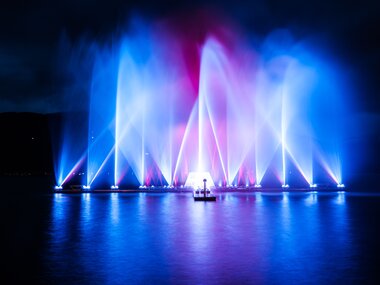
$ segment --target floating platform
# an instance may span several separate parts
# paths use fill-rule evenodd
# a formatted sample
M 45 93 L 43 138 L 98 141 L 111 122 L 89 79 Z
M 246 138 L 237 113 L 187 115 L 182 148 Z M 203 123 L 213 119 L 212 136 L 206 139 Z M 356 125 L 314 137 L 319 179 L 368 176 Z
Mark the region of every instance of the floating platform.
M 127 188 L 125 189 L 121 188 L 115 189 L 109 188 L 83 189 L 83 186 L 74 185 L 70 185 L 62 188 L 53 188 L 53 193 L 77 194 L 78 193 L 190 193 L 192 192 L 194 196 L 203 196 L 203 190 L 194 190 L 193 188 L 185 187 L 162 187 L 158 186 L 154 187 L 138 188 Z M 238 187 L 213 187 L 212 193 L 259 193 L 282 193 L 286 192 L 291 193 L 308 193 L 312 192 L 316 193 L 345 192 L 350 192 L 350 188 L 347 187 L 343 188 L 337 188 L 337 186 L 319 186 L 315 188 L 303 187 L 291 187 L 286 189 L 279 187 L 265 187 L 261 188 L 240 186 Z M 209 189 L 207 189 L 206 196 L 212 195 Z
M 216 196 L 212 195 L 208 196 L 194 196 L 194 201 L 216 201 Z
M 195 201 L 216 201 L 216 196 L 210 193 L 212 192 L 208 189 L 206 191 L 206 194 L 204 190 L 197 190 L 193 191 L 194 202 Z

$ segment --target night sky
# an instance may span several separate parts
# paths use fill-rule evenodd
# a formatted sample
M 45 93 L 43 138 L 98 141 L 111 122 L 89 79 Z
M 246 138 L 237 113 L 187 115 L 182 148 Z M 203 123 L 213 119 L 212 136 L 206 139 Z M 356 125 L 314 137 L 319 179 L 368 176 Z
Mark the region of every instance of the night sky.
M 356 112 L 371 115 L 377 123 L 380 112 L 380 100 L 378 100 L 380 67 L 380 4 L 376 1 L 348 1 L 344 0 L 332 1 L 302 0 L 280 1 L 170 1 L 97 1 L 81 0 L 51 1 L 43 0 L 39 1 L 13 0 L 1 5 L 0 14 L 0 112 L 28 112 L 49 113 L 61 111 L 60 98 L 64 84 L 57 75 L 59 56 L 59 44 L 64 34 L 72 42 L 78 41 L 84 36 L 100 41 L 117 30 L 120 26 L 125 25 L 132 16 L 136 14 L 153 21 L 173 17 L 194 17 L 195 22 L 198 10 L 203 10 L 207 13 L 218 13 L 235 24 L 248 35 L 251 34 L 257 37 L 264 37 L 277 28 L 288 28 L 297 39 L 312 37 L 319 39 L 321 44 L 331 57 L 337 60 L 354 79 L 356 99 Z

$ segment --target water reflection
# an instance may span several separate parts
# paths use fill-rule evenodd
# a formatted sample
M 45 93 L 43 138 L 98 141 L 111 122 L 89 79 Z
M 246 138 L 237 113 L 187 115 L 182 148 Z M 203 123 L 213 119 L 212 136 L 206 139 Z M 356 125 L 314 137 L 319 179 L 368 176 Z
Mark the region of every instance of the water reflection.
M 53 198 L 49 235 L 49 254 L 46 261 L 50 270 L 50 277 L 57 283 L 110 283 L 114 284 L 137 283 L 204 283 L 206 279 L 208 283 L 269 283 L 298 282 L 307 276 L 314 276 L 312 282 L 316 283 L 339 279 L 340 274 L 347 274 L 346 269 L 353 264 L 355 249 L 352 244 L 352 232 L 347 214 L 346 193 L 319 194 L 312 193 L 280 193 L 276 194 L 258 193 L 234 193 L 220 194 L 216 203 L 194 202 L 190 194 L 88 194 L 74 195 L 56 194 Z M 323 276 L 319 273 L 327 268 L 336 268 L 327 276 Z M 331 257 L 325 259 L 327 253 Z
M 68 229 L 65 222 L 68 217 L 69 219 L 69 213 L 67 213 L 68 209 L 67 204 L 67 197 L 62 194 L 58 193 L 54 194 L 53 201 L 53 209 L 52 214 L 51 227 L 50 236 L 57 244 L 61 244 L 67 241 L 68 237 Z M 60 251 L 60 248 L 55 249 Z
M 344 205 L 345 203 L 345 193 L 344 191 L 340 191 L 337 193 L 337 197 L 335 203 L 339 205 Z
M 109 211 L 111 214 L 111 223 L 114 225 L 118 224 L 119 220 L 119 202 L 118 193 L 112 193 L 111 196 L 110 210 Z
M 83 227 L 85 227 L 87 223 L 91 220 L 92 216 L 91 218 L 91 194 L 89 193 L 84 193 L 82 194 L 81 195 L 81 221 L 83 222 L 82 226 L 84 231 L 87 230 Z
M 261 204 L 263 201 L 261 192 L 257 192 L 255 195 L 256 199 L 256 202 L 259 204 Z

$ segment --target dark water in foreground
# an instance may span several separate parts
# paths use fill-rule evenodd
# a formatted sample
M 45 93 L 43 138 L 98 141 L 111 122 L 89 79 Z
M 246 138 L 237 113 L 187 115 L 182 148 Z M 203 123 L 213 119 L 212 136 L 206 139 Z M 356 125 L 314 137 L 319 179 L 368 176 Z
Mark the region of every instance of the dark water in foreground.
M 2 257 L 4 262 L 1 279 L 15 282 L 67 284 L 227 284 L 351 284 L 378 283 L 380 274 L 380 229 L 380 196 L 375 195 L 327 193 L 323 194 L 301 193 L 280 194 L 238 193 L 219 194 L 217 202 L 193 202 L 191 194 L 137 194 L 58 194 L 18 195 L 5 196 L 1 200 L 2 235 L 5 239 Z

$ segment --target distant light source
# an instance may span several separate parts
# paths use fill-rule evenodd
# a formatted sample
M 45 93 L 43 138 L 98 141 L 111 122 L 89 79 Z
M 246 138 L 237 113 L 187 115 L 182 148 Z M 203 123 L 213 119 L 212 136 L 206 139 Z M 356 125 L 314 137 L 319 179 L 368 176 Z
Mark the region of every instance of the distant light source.
M 112 185 L 111 188 L 112 190 L 116 190 L 120 188 L 116 185 Z
M 84 185 L 81 187 L 85 190 L 87 190 L 91 189 L 91 186 L 90 185 Z
M 263 187 L 259 184 L 255 184 L 254 187 L 255 188 L 261 188 Z
M 283 183 L 282 188 L 289 188 L 289 185 L 288 184 L 284 184 Z
M 194 188 L 192 189 L 202 188 L 204 187 L 204 183 L 203 180 L 206 179 L 207 179 L 207 187 L 213 187 L 215 186 L 212 178 L 209 172 L 190 172 L 185 183 L 185 187 Z
M 310 188 L 317 188 L 317 184 L 312 184 L 314 183 L 310 184 Z
M 64 188 L 62 186 L 58 186 L 58 185 L 53 188 L 56 190 L 61 190 Z
M 337 186 L 339 188 L 345 188 L 345 185 L 342 183 L 338 183 Z

